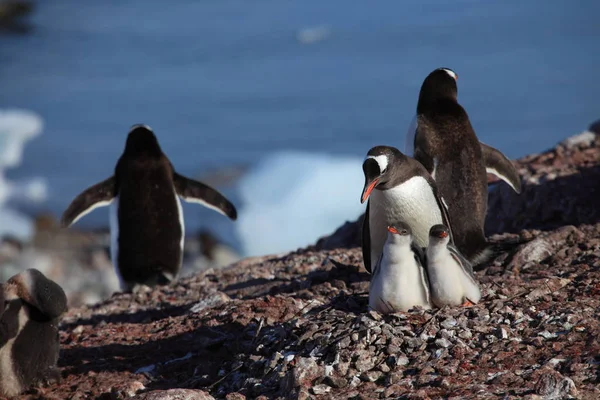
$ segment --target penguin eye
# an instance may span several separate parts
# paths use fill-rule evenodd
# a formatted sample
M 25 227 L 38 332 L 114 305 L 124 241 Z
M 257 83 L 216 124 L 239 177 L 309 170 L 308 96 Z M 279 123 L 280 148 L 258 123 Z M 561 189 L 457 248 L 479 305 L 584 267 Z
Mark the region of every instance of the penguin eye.
M 404 229 L 401 231 L 402 236 L 403 235 L 408 235 L 408 230 Z

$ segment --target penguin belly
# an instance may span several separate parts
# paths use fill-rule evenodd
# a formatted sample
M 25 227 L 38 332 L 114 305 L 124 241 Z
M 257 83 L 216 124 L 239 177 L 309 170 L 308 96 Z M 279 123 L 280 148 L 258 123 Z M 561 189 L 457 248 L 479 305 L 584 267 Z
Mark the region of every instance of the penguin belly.
M 465 297 L 465 292 L 462 274 L 464 275 L 462 269 L 452 258 L 449 253 L 441 257 L 434 257 L 430 259 L 428 255 L 427 268 L 429 278 L 432 302 L 438 307 L 442 307 L 445 305 L 451 305 L 456 306 L 462 304 Z
M 410 227 L 415 245 L 422 247 L 427 247 L 429 230 L 431 226 L 443 223 L 442 215 L 432 189 L 424 178 L 416 176 L 398 186 L 387 190 L 373 190 L 370 201 L 369 212 L 369 229 L 371 240 L 371 265 L 375 265 L 383 249 L 387 234 L 387 226 L 399 222 L 404 222 Z

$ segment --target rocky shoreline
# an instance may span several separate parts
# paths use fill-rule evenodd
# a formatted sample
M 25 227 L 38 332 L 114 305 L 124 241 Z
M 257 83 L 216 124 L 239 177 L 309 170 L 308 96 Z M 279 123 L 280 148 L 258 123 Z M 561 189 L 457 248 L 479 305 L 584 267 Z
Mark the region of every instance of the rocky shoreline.
M 99 304 L 70 309 L 60 326 L 62 382 L 24 394 L 20 399 L 200 399 L 291 398 L 364 399 L 397 398 L 600 399 L 600 173 L 600 137 L 591 131 L 567 140 L 549 151 L 517 160 L 524 190 L 518 197 L 502 184 L 490 192 L 487 228 L 494 241 L 525 241 L 513 250 L 499 255 L 487 268 L 477 272 L 485 296 L 475 307 L 419 310 L 387 316 L 367 311 L 369 276 L 364 269 L 359 246 L 359 223 L 348 223 L 313 246 L 284 255 L 244 259 L 224 269 L 210 269 L 166 287 L 130 294 L 117 294 Z

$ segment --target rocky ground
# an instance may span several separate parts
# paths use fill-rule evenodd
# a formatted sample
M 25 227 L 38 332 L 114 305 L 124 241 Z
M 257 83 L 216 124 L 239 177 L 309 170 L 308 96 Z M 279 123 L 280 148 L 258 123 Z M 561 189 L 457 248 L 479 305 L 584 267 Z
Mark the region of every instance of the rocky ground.
M 24 394 L 21 399 L 202 399 L 289 398 L 366 399 L 397 398 L 600 399 L 600 138 L 594 134 L 583 134 L 544 153 L 518 160 L 525 191 L 517 197 L 501 185 L 491 192 L 488 225 L 493 241 L 520 241 L 524 243 L 502 254 L 477 274 L 485 293 L 480 303 L 470 308 L 419 309 L 386 317 L 367 310 L 369 277 L 363 267 L 358 242 L 358 223 L 348 223 L 331 237 L 321 239 L 315 246 L 285 255 L 245 259 L 225 269 L 211 269 L 167 287 L 130 294 L 117 294 L 96 305 L 69 310 L 60 326 L 62 382 Z

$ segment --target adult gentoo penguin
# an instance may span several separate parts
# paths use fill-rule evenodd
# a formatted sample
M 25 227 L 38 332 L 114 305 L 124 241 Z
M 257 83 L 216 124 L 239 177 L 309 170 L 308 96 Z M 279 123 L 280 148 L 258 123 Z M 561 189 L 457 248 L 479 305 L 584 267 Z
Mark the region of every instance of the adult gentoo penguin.
M 362 234 L 362 249 L 365 267 L 371 273 L 371 265 L 375 265 L 382 252 L 386 238 L 386 230 L 389 225 L 400 222 L 407 224 L 411 230 L 415 243 L 420 247 L 426 247 L 428 242 L 428 233 L 431 226 L 436 224 L 443 223 L 449 227 L 450 223 L 443 200 L 438 194 L 435 182 L 423 166 L 415 160 L 404 155 L 397 148 L 386 146 L 376 146 L 369 150 L 363 164 L 365 182 L 361 197 L 361 204 L 369 199 L 364 218 Z
M 439 68 L 430 73 L 424 81 L 421 88 L 417 108 L 416 131 L 414 141 L 414 158 L 424 165 L 435 180 L 441 194 L 447 203 L 451 222 L 454 242 L 467 259 L 476 264 L 484 262 L 491 252 L 484 234 L 484 225 L 487 208 L 487 172 L 495 174 L 506 182 L 519 194 L 521 189 L 519 176 L 511 162 L 500 151 L 479 142 L 465 110 L 457 101 L 457 74 L 448 68 Z
M 62 225 L 67 227 L 97 207 L 110 204 L 111 252 L 112 260 L 123 290 L 133 289 L 137 284 L 150 286 L 167 284 L 176 278 L 181 268 L 184 237 L 184 225 L 183 214 L 179 198 L 189 202 L 199 203 L 219 212 L 233 220 L 237 218 L 236 207 L 222 195 L 211 187 L 178 174 L 167 157 L 162 151 L 152 130 L 146 125 L 134 125 L 129 133 L 124 151 L 117 163 L 113 176 L 85 190 L 74 199 L 62 216 Z
M 36 269 L 28 269 L 14 276 L 0 286 L 0 396 L 14 397 L 33 385 L 60 380 L 60 373 L 56 366 L 59 355 L 58 321 L 60 317 L 67 309 L 67 300 L 64 292 L 60 286 L 47 278 Z
M 442 224 L 431 227 L 429 235 L 429 244 L 426 250 L 426 263 L 431 293 L 431 300 L 438 308 L 447 305 L 471 305 L 480 301 L 481 293 L 471 263 L 463 257 L 455 247 L 449 243 L 450 235 L 448 228 Z
M 427 275 L 423 265 L 423 253 L 421 249 L 413 244 L 410 228 L 407 224 L 401 222 L 387 227 L 387 238 L 381 255 L 373 271 L 369 289 L 369 308 L 385 314 L 408 310 L 416 306 L 420 306 L 427 309 L 431 308 Z

